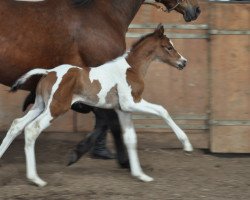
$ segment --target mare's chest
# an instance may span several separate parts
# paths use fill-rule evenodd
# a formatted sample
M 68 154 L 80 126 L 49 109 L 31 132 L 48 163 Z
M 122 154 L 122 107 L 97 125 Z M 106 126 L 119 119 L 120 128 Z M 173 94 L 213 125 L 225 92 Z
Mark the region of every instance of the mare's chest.
M 122 55 L 126 51 L 125 35 L 124 31 L 118 28 L 119 27 L 115 27 L 110 23 L 103 19 L 98 20 L 100 21 L 95 21 L 91 24 L 88 24 L 88 22 L 83 22 L 83 27 L 81 31 L 78 43 L 80 53 L 82 58 L 87 65 L 94 67 L 101 65 Z

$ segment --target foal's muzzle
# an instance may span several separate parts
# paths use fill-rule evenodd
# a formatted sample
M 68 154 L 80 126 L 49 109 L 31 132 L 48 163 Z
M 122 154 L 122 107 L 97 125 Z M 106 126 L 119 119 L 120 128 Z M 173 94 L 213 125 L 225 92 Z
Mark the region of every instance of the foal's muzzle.
M 177 69 L 181 70 L 185 68 L 183 67 L 185 67 L 187 63 L 187 59 L 186 59 L 182 57 L 177 63 Z

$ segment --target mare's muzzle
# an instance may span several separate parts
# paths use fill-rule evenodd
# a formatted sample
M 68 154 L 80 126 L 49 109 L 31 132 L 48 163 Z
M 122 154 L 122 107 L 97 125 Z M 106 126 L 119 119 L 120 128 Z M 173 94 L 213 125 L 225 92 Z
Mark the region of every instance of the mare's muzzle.
M 183 16 L 186 22 L 189 22 L 197 19 L 201 12 L 201 10 L 198 6 L 196 7 L 190 7 L 186 8 L 185 12 Z

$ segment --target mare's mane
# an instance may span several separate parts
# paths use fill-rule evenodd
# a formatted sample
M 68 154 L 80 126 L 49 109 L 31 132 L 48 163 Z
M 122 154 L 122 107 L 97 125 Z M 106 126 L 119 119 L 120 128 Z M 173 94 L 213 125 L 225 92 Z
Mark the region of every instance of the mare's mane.
M 93 0 L 72 0 L 73 4 L 78 5 L 83 5 L 92 1 Z

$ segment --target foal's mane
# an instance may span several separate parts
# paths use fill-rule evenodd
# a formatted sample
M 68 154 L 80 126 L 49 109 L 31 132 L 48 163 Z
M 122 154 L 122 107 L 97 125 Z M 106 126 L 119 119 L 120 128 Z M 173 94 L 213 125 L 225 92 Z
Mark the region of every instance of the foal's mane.
M 131 49 L 131 50 L 135 48 L 142 42 L 149 37 L 153 36 L 154 35 L 154 31 L 153 33 L 150 33 L 141 37 L 141 38 L 134 43 L 132 44 Z

